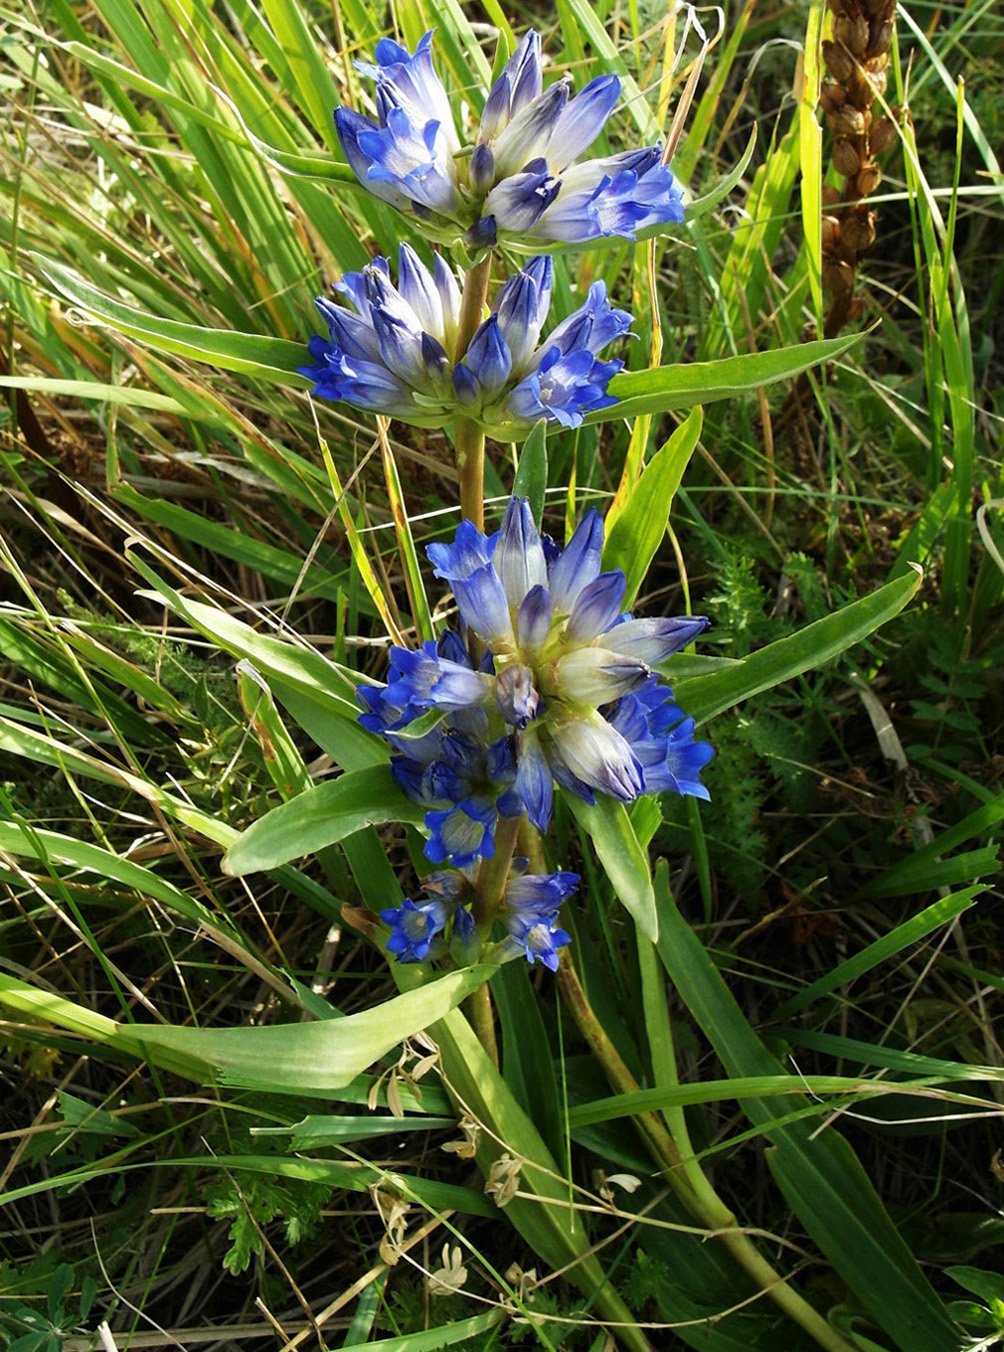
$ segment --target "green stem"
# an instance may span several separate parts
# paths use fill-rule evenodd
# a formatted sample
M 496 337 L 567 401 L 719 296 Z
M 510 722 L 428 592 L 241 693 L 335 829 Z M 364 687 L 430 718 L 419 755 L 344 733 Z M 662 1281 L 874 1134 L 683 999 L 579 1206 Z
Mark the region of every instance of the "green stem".
M 494 1011 L 490 993 L 490 983 L 484 982 L 467 998 L 466 1009 L 469 1021 L 478 1039 L 495 1068 L 499 1069 L 499 1057 L 495 1026 Z
M 516 844 L 521 818 L 499 818 L 494 837 L 495 854 L 490 858 L 483 858 L 478 869 L 472 914 L 482 938 L 487 938 L 499 907 L 507 879 Z
M 738 1226 L 735 1218 L 716 1193 L 701 1170 L 699 1182 L 689 1159 L 685 1161 L 674 1139 L 656 1112 L 642 1112 L 634 1116 L 651 1154 L 664 1171 L 668 1183 L 696 1221 L 710 1230 L 763 1293 L 769 1296 L 783 1312 L 806 1331 L 827 1352 L 855 1352 L 854 1346 L 840 1336 L 804 1298 L 799 1295 L 760 1253 L 748 1236 Z M 593 1010 L 566 949 L 561 954 L 558 978 L 563 998 L 613 1088 L 626 1095 L 640 1092 L 637 1084 Z
M 454 427 L 454 439 L 461 511 L 463 517 L 471 521 L 481 532 L 484 528 L 484 455 L 485 437 L 480 425 L 468 418 L 456 416 Z
M 470 521 L 481 531 L 484 527 L 484 433 L 477 421 L 458 415 L 455 420 L 454 439 L 462 516 Z M 471 340 L 480 323 L 490 281 L 491 253 L 487 254 L 467 272 L 462 295 L 454 360 L 459 362 L 466 353 Z

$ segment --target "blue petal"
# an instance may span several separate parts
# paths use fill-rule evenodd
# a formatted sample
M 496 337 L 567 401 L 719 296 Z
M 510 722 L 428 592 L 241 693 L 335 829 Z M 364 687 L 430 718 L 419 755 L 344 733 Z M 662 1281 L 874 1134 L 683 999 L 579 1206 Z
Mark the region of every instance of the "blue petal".
M 395 184 L 368 180 L 369 170 L 374 166 L 373 158 L 362 149 L 359 143 L 359 134 L 378 130 L 373 122 L 348 108 L 340 107 L 335 109 L 334 120 L 340 143 L 350 166 L 358 179 L 368 187 L 372 193 L 402 210 L 408 209 L 409 199 Z
M 525 106 L 493 140 L 497 178 L 502 179 L 518 172 L 532 160 L 546 155 L 550 141 L 568 99 L 571 81 L 567 78 L 562 78 Z
M 434 279 L 413 248 L 404 241 L 399 247 L 398 290 L 414 313 L 421 331 L 441 340 L 444 330 L 443 303 Z
M 489 193 L 485 201 L 484 210 L 494 220 L 497 230 L 516 235 L 530 230 L 559 194 L 561 181 L 550 173 L 545 161 L 539 160 L 532 166 L 528 164 L 524 172 L 514 172 L 502 179 Z
M 619 617 L 626 587 L 625 575 L 620 569 L 601 574 L 580 591 L 565 630 L 566 641 L 570 643 L 587 643 L 606 631 Z
M 550 631 L 552 612 L 551 595 L 546 587 L 538 584 L 532 587 L 527 593 L 520 607 L 517 618 L 517 635 L 519 643 L 525 649 L 534 650 L 542 647 Z
M 708 625 L 709 621 L 704 617 L 683 616 L 683 617 L 639 619 L 630 620 L 616 626 L 598 640 L 602 646 L 616 653 L 628 655 L 651 665 L 659 663 L 689 645 Z
M 490 397 L 498 393 L 506 383 L 512 368 L 512 357 L 501 331 L 497 317 L 492 315 L 476 330 L 465 355 L 464 364 L 472 372 L 485 396 Z
M 529 590 L 547 582 L 547 571 L 542 544 L 528 499 L 513 497 L 508 505 L 494 554 L 494 564 L 501 581 L 509 607 L 515 610 L 521 606 Z
M 554 608 L 560 613 L 569 613 L 583 588 L 599 576 L 604 532 L 603 519 L 595 509 L 590 509 L 573 533 L 566 546 L 550 569 L 549 586 Z
M 532 260 L 530 265 L 510 278 L 500 291 L 495 308 L 502 331 L 512 354 L 513 370 L 520 374 L 529 361 L 535 349 L 550 306 L 553 276 L 553 264 L 549 256 L 543 256 Z
M 552 770 L 540 747 L 537 737 L 525 732 L 520 739 L 517 774 L 514 788 L 532 825 L 542 832 L 548 829 L 553 809 L 553 793 Z
M 494 854 L 493 834 L 497 816 L 494 803 L 473 798 L 445 811 L 426 813 L 425 824 L 431 833 L 424 849 L 425 856 L 436 864 L 450 858 L 456 868 L 464 868 L 480 857 L 491 858 Z
M 568 165 L 596 139 L 610 115 L 620 95 L 621 82 L 616 76 L 606 75 L 594 79 L 568 103 L 558 120 L 551 143 L 553 167 L 559 171 Z

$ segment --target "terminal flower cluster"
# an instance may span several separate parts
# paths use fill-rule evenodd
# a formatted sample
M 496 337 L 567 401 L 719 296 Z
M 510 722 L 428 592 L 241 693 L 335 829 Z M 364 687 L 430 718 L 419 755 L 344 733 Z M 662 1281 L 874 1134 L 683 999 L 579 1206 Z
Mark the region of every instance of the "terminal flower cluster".
M 381 918 L 391 931 L 386 949 L 404 963 L 419 962 L 442 955 L 450 948 L 466 961 L 472 961 L 482 948 L 470 907 L 474 899 L 473 870 L 432 872 L 423 881 L 424 900 L 417 903 L 406 897 L 401 907 L 381 910 Z M 540 875 L 527 873 L 528 859 L 514 859 L 498 913 L 506 932 L 500 958 L 524 955 L 531 965 L 537 960 L 554 972 L 558 967 L 558 950 L 569 943 L 570 937 L 558 924 L 559 905 L 578 887 L 579 876 L 568 872 Z
M 708 624 L 703 617 L 636 619 L 622 611 L 626 582 L 621 570 L 601 571 L 603 523 L 595 509 L 588 512 L 563 549 L 538 531 L 527 499 L 511 499 L 500 531 L 489 537 L 464 520 L 453 544 L 433 544 L 428 551 L 437 575 L 450 582 L 464 629 L 482 655 L 475 664 L 461 635 L 450 630 L 416 650 L 392 648 L 389 683 L 383 688 L 361 687 L 364 726 L 386 738 L 395 752 L 391 765 L 397 782 L 413 800 L 426 805 L 427 857 L 462 868 L 493 854 L 497 819 L 525 816 L 544 832 L 552 816 L 554 782 L 592 804 L 598 792 L 628 803 L 644 792 L 673 792 L 708 798 L 699 773 L 713 754 L 709 744 L 694 741 L 694 727 L 652 668 L 691 642 Z
M 491 314 L 479 325 L 461 359 L 454 361 L 461 304 L 459 280 L 438 253 L 431 272 L 407 243 L 400 245 L 397 287 L 392 284 L 388 260 L 379 257 L 360 272 L 347 274 L 335 287 L 355 308 L 320 298 L 317 305 L 329 329 L 330 338 L 312 337 L 309 347 L 313 363 L 298 369 L 315 382 L 315 394 L 422 426 L 441 426 L 458 414 L 475 421 L 497 439 L 516 439 L 542 417 L 569 428 L 582 424 L 584 414 L 616 403 L 606 387 L 623 362 L 600 360 L 598 353 L 630 329 L 631 315 L 610 306 L 604 282 L 594 282 L 583 305 L 540 340 L 551 302 L 553 267 L 550 257 L 537 256 L 499 288 Z
M 358 68 L 373 80 L 377 122 L 344 106 L 335 111 L 336 130 L 350 167 L 367 190 L 419 220 L 424 233 L 448 243 L 463 233 L 470 248 L 487 248 L 503 243 L 532 253 L 560 243 L 581 244 L 605 236 L 635 237 L 637 230 L 683 220 L 682 197 L 658 145 L 578 162 L 599 135 L 620 97 L 620 81 L 612 75 L 599 76 L 573 96 L 571 78 L 564 76 L 544 89 L 540 34 L 529 31 L 488 93 L 474 143 L 461 143 L 445 88 L 432 65 L 432 32 L 422 37 L 414 53 L 386 37 L 376 45 L 376 65 L 358 63 Z

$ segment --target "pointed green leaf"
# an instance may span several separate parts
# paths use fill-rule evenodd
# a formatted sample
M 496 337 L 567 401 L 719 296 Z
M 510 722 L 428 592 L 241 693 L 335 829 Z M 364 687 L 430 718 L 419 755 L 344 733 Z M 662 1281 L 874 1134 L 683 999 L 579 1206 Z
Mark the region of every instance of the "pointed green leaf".
M 546 445 L 546 419 L 541 418 L 535 423 L 520 452 L 518 466 L 513 485 L 513 497 L 528 497 L 535 522 L 539 528 L 541 524 L 547 482 L 548 468 Z
M 862 640 L 901 610 L 916 592 L 922 580 L 920 569 L 913 569 L 910 574 L 885 585 L 874 593 L 728 666 L 703 674 L 673 680 L 674 694 L 683 709 L 699 723 L 764 690 L 769 689 L 808 670 L 819 667 Z M 667 675 L 673 672 L 672 658 L 665 668 Z
M 223 861 L 223 871 L 233 876 L 271 869 L 342 840 L 367 826 L 394 821 L 422 823 L 426 809 L 405 796 L 395 782 L 388 765 L 378 765 L 348 773 L 318 785 L 271 810 L 245 830 L 231 845 Z
M 675 495 L 700 435 L 703 419 L 702 409 L 698 405 L 647 465 L 634 489 L 627 498 L 623 509 L 611 523 L 608 517 L 602 564 L 604 570 L 622 569 L 626 577 L 627 583 L 623 609 L 630 609 L 652 561 L 662 542 Z
M 590 805 L 570 792 L 563 795 L 563 800 L 584 831 L 589 835 L 598 858 L 612 885 L 615 896 L 621 901 L 646 936 L 654 942 L 658 936 L 658 921 L 647 852 L 640 844 L 625 805 L 606 795 L 597 795 L 595 805 Z
M 610 382 L 609 393 L 619 400 L 618 404 L 586 415 L 587 423 L 683 409 L 752 393 L 767 385 L 788 380 L 823 362 L 836 359 L 858 342 L 860 334 L 848 338 L 821 340 L 761 353 L 747 354 L 713 361 L 681 363 L 647 370 L 620 373 Z

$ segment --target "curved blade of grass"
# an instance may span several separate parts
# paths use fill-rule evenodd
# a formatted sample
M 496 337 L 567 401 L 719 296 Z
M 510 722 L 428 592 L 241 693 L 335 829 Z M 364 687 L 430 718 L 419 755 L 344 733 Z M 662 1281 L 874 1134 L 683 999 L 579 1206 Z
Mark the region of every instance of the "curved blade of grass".
M 779 1126 L 771 1121 L 786 1110 L 775 1098 L 744 1097 L 741 1106 L 753 1123 L 763 1125 L 774 1146 L 769 1155 L 770 1168 L 804 1227 L 860 1302 L 901 1348 L 916 1352 L 958 1352 L 958 1332 L 884 1209 L 852 1150 L 834 1128 L 814 1137 L 811 1124 L 802 1123 Z M 780 1076 L 784 1071 L 750 1027 L 712 959 L 678 911 L 669 888 L 666 863 L 657 870 L 656 887 L 660 921 L 659 954 L 680 995 L 715 1050 L 729 1077 Z
M 1004 1068 L 957 1062 L 832 1034 L 805 1029 L 782 1028 L 778 1030 L 779 1035 L 792 1044 L 827 1053 L 837 1058 L 849 1060 L 859 1064 L 885 1067 L 899 1072 L 952 1080 L 991 1081 L 1004 1084 Z
M 296 373 L 296 367 L 307 360 L 306 346 L 280 338 L 212 329 L 149 315 L 100 292 L 67 267 L 38 255 L 29 255 L 56 291 L 98 321 L 149 347 L 296 388 L 308 388 L 311 382 Z
M 91 399 L 127 407 L 145 408 L 186 417 L 198 416 L 196 408 L 184 405 L 174 398 L 139 388 L 79 380 L 71 380 L 40 377 L 0 375 L 0 388 L 9 388 L 86 400 Z
M 978 897 L 987 890 L 987 886 L 974 886 L 940 900 L 895 928 L 794 995 L 777 1009 L 775 1017 L 785 1018 L 829 992 L 847 984 L 953 920 L 974 904 Z
M 922 581 L 921 570 L 914 568 L 909 575 L 886 584 L 874 593 L 759 650 L 731 665 L 702 675 L 674 678 L 674 693 L 681 706 L 699 723 L 758 693 L 811 669 L 821 666 L 863 639 L 899 612 L 916 592 Z M 667 674 L 673 671 L 671 664 L 666 665 Z
M 962 1078 L 958 1076 L 933 1075 L 914 1082 L 822 1075 L 782 1075 L 754 1076 L 685 1084 L 622 1094 L 578 1105 L 569 1110 L 569 1123 L 573 1129 L 649 1111 L 660 1111 L 667 1108 L 744 1099 L 813 1094 L 857 1099 L 895 1095 L 934 1097 L 972 1105 L 993 1106 L 993 1101 L 966 1094 L 949 1093 L 935 1088 L 947 1080 Z M 835 1105 L 821 1102 L 815 1106 L 819 1114 L 830 1113 Z
M 947 881 L 965 881 L 996 871 L 998 846 L 991 845 L 964 855 L 942 860 L 942 855 L 971 839 L 993 829 L 1004 817 L 1004 793 L 992 801 L 981 806 L 908 857 L 882 873 L 861 891 L 864 896 L 894 896 L 929 890 Z

